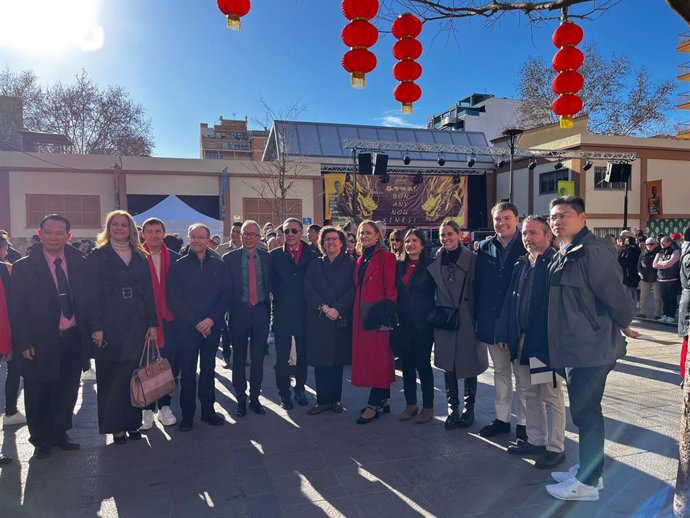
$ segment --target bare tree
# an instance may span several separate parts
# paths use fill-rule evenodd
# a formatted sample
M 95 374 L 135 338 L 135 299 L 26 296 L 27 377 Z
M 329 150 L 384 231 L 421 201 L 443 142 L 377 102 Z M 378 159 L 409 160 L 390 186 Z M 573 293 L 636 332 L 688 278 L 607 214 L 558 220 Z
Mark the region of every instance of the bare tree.
M 262 162 L 254 162 L 250 166 L 254 174 L 259 178 L 259 182 L 245 182 L 269 207 L 281 223 L 296 209 L 290 198 L 291 189 L 303 173 L 305 168 L 304 158 L 294 153 L 294 148 L 291 144 L 291 137 L 289 129 L 285 124 L 275 125 L 274 121 L 294 122 L 306 107 L 300 102 L 295 102 L 283 110 L 277 111 L 261 97 L 260 102 L 264 111 L 263 118 L 254 120 L 267 131 L 273 126 L 274 130 L 272 137 L 274 142 L 267 144 L 267 149 L 275 149 L 272 153 L 266 155 Z
M 140 156 L 149 156 L 154 146 L 150 119 L 146 118 L 143 106 L 134 102 L 126 91 L 118 86 L 109 86 L 103 89 L 93 82 L 84 70 L 75 77 L 75 82 L 68 84 L 58 83 L 45 88 L 40 88 L 36 75 L 31 71 L 13 72 L 7 69 L 0 73 L 0 94 L 21 98 L 24 111 L 24 127 L 29 130 L 63 134 L 70 138 L 73 144 L 71 152 L 82 154 L 116 154 Z
M 672 95 L 676 84 L 671 80 L 653 84 L 645 69 L 633 70 L 629 58 L 617 56 L 606 58 L 599 53 L 595 44 L 588 44 L 583 49 L 585 60 L 580 72 L 585 79 L 584 87 L 578 94 L 583 100 L 583 108 L 580 114 L 588 116 L 589 131 L 596 134 L 645 136 L 667 132 L 669 125 L 667 114 L 673 107 Z M 557 122 L 558 118 L 550 108 L 555 96 L 550 85 L 555 74 L 547 60 L 532 57 L 524 64 L 519 74 L 518 89 L 521 102 L 518 112 L 518 123 L 526 128 Z
M 400 11 L 400 7 L 413 11 L 425 20 L 449 20 L 466 17 L 479 16 L 494 20 L 508 13 L 516 13 L 525 15 L 533 22 L 559 18 L 561 11 L 566 10 L 571 18 L 594 19 L 623 0 L 564 0 L 530 1 L 482 0 L 386 0 L 391 12 Z M 669 7 L 690 24 L 690 0 L 666 0 Z

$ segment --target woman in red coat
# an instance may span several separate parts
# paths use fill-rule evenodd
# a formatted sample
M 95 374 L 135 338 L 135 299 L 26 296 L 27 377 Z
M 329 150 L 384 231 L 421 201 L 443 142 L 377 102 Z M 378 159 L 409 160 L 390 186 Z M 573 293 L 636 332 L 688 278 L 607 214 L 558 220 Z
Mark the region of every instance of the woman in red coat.
M 374 221 L 366 220 L 359 225 L 357 250 L 360 256 L 357 262 L 354 278 L 356 290 L 353 317 L 352 385 L 371 388 L 368 404 L 358 420 L 358 424 L 366 424 L 378 418 L 380 409 L 386 413 L 391 412 L 388 404 L 391 383 L 395 380 L 394 361 L 390 347 L 390 332 L 395 322 L 395 313 L 397 296 L 396 281 L 396 260 L 394 255 L 384 249 L 384 239 L 379 228 Z

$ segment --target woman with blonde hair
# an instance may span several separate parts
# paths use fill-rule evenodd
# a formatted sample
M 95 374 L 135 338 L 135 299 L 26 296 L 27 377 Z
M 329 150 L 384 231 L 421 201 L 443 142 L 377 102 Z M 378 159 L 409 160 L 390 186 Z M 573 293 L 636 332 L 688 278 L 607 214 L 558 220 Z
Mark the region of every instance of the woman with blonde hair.
M 379 412 L 390 413 L 388 402 L 390 395 L 390 386 L 395 379 L 394 362 L 390 347 L 390 339 L 391 331 L 395 324 L 395 316 L 397 296 L 396 279 L 396 260 L 393 254 L 385 250 L 383 237 L 380 229 L 373 220 L 365 220 L 359 225 L 357 250 L 360 256 L 357 262 L 354 276 L 355 288 L 355 297 L 353 316 L 352 385 L 371 388 L 368 404 L 362 411 L 357 424 L 367 424 L 379 417 Z
M 89 289 L 89 300 L 86 306 L 89 329 L 94 346 L 94 356 L 96 360 L 97 392 L 99 431 L 103 434 L 113 434 L 113 443 L 125 444 L 128 436 L 132 441 L 141 437 L 138 431 L 142 421 L 142 410 L 131 405 L 129 385 L 132 373 L 138 366 L 146 340 L 156 341 L 158 327 L 151 276 L 147 260 L 147 253 L 140 243 L 136 225 L 128 211 L 116 210 L 107 215 L 103 231 L 97 237 L 96 248 L 87 259 L 87 277 Z

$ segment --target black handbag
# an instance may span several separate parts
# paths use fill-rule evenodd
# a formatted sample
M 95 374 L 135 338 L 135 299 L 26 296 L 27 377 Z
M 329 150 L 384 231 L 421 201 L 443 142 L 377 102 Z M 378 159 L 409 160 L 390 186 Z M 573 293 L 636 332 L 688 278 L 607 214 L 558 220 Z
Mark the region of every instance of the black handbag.
M 426 318 L 426 323 L 432 327 L 437 329 L 454 330 L 458 329 L 459 321 L 458 309 L 453 307 L 439 306 L 435 306 Z

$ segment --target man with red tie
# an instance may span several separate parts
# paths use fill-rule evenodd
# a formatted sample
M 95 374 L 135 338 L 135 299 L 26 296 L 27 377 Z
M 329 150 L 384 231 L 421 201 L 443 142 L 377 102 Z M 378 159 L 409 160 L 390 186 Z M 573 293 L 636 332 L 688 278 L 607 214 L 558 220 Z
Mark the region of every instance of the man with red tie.
M 71 238 L 69 221 L 63 216 L 53 214 L 45 217 L 40 224 L 41 245 L 33 245 L 30 255 L 14 263 L 10 284 L 9 295 L 14 354 L 20 362 L 20 368 L 24 381 L 25 407 L 31 443 L 35 446 L 34 459 L 49 458 L 53 445 L 67 451 L 79 449 L 79 444 L 71 440 L 67 433 L 72 426 L 72 415 L 77 398 L 81 371 L 88 367 L 87 343 L 82 331 L 85 326 L 81 311 L 84 289 L 84 272 L 85 256 L 67 244 Z
M 285 236 L 285 246 L 271 251 L 271 272 L 273 300 L 273 329 L 275 336 L 276 358 L 276 381 L 279 392 L 282 408 L 289 410 L 293 408 L 290 383 L 289 358 L 293 337 L 296 345 L 297 359 L 294 390 L 295 400 L 300 406 L 306 406 L 308 402 L 305 391 L 305 384 L 307 376 L 306 307 L 304 293 L 304 280 L 309 263 L 320 256 L 308 243 L 303 241 L 303 226 L 301 221 L 295 218 L 287 218 L 282 226 Z
M 261 230 L 257 222 L 248 220 L 243 223 L 241 230 L 242 247 L 224 255 L 223 260 L 226 264 L 231 286 L 230 309 L 232 325 L 230 330 L 234 354 L 232 369 L 232 381 L 238 403 L 235 416 L 242 417 L 247 413 L 247 390 L 246 369 L 247 349 L 251 347 L 249 407 L 254 413 L 262 415 L 266 412 L 259 399 L 263 377 L 263 361 L 270 321 L 271 259 L 268 253 L 259 247 L 261 236 Z

